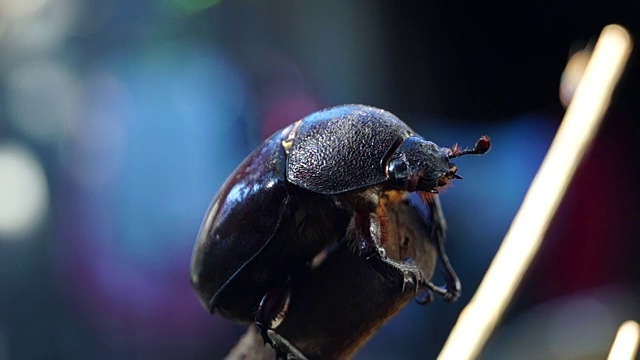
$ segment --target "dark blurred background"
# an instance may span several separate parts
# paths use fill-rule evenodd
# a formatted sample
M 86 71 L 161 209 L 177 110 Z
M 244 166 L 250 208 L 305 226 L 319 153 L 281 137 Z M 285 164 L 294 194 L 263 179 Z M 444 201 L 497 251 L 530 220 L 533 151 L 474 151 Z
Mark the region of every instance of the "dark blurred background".
M 269 134 L 304 115 L 329 105 L 362 103 L 390 110 L 427 138 L 447 147 L 457 142 L 470 147 L 480 134 L 490 134 L 495 145 L 489 155 L 457 161 L 464 179 L 441 196 L 450 225 L 448 252 L 463 282 L 464 294 L 456 305 L 439 301 L 425 307 L 412 304 L 380 331 L 356 358 L 435 358 L 462 309 L 473 294 L 511 222 L 564 114 L 558 95 L 560 77 L 570 53 L 594 41 L 605 24 L 620 23 L 640 39 L 640 3 L 636 1 L 497 2 L 269 1 L 193 0 L 130 1 L 104 0 L 0 0 L 0 359 L 218 359 L 225 355 L 245 328 L 206 313 L 188 284 L 189 258 L 202 217 L 220 185 L 236 165 Z M 636 50 L 601 130 L 571 186 L 536 261 L 503 322 L 485 351 L 485 358 L 580 359 L 604 358 L 623 319 L 640 319 L 640 189 L 640 120 L 638 58 Z

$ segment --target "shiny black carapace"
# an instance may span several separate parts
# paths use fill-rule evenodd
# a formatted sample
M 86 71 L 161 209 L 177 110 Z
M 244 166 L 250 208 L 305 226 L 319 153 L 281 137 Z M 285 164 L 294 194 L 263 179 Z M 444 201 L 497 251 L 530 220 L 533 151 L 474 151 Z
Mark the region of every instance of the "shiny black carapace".
M 444 253 L 444 223 L 437 234 L 440 256 L 447 271 L 447 288 L 439 288 L 422 278 L 420 269 L 410 262 L 387 258 L 384 248 L 385 204 L 401 200 L 410 192 L 418 192 L 433 211 L 441 211 L 435 198 L 439 188 L 458 176 L 456 167 L 450 160 L 461 155 L 485 153 L 491 143 L 487 135 L 480 138 L 473 149 L 442 148 L 418 135 L 394 115 L 384 110 L 362 105 L 343 105 L 316 112 L 277 132 L 251 153 L 228 178 L 209 209 L 199 234 L 191 262 L 191 281 L 201 300 L 208 309 L 232 320 L 270 324 L 286 302 L 286 283 L 291 274 L 307 267 L 311 260 L 326 247 L 343 238 L 349 225 L 355 228 L 354 251 L 368 261 L 384 275 L 397 274 L 417 288 L 423 286 L 440 293 L 450 300 L 457 298 L 460 291 L 460 284 Z

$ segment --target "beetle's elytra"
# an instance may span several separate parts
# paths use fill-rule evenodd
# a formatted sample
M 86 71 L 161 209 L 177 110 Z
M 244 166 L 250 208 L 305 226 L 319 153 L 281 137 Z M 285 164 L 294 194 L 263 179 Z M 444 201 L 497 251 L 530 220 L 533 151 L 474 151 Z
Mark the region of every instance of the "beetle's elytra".
M 395 271 L 416 287 L 425 286 L 452 299 L 458 297 L 460 285 L 442 249 L 440 254 L 448 274 L 447 289 L 436 287 L 422 279 L 420 269 L 413 264 L 389 259 L 384 252 L 384 203 L 399 200 L 411 192 L 419 192 L 432 208 L 439 213 L 438 201 L 432 201 L 439 188 L 458 176 L 456 166 L 449 160 L 467 154 L 482 154 L 490 148 L 490 139 L 484 135 L 471 150 L 443 148 L 419 136 L 394 115 L 384 110 L 362 105 L 343 105 L 316 112 L 277 132 L 251 153 L 227 179 L 209 209 L 197 239 L 191 263 L 191 282 L 204 305 L 210 310 L 230 319 L 247 322 L 256 320 L 268 326 L 276 315 L 271 305 L 260 308 L 259 304 L 265 295 L 284 285 L 291 274 L 308 263 L 316 254 L 343 237 L 350 222 L 355 226 L 355 250 L 376 268 Z M 267 298 L 263 304 L 278 304 L 286 302 Z

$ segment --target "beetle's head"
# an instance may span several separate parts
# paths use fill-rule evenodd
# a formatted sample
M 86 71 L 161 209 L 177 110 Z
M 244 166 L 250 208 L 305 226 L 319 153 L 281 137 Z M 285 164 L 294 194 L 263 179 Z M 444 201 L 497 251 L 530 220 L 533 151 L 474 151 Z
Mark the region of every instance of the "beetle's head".
M 420 137 L 414 136 L 408 137 L 391 155 L 386 165 L 386 171 L 390 186 L 407 191 L 432 192 L 437 193 L 437 188 L 446 186 L 451 179 L 462 179 L 457 173 L 457 166 L 449 161 L 457 157 L 470 154 L 482 154 L 490 149 L 490 138 L 485 135 L 478 140 L 474 148 L 462 150 L 459 146 L 455 145 L 450 149 L 439 146 Z

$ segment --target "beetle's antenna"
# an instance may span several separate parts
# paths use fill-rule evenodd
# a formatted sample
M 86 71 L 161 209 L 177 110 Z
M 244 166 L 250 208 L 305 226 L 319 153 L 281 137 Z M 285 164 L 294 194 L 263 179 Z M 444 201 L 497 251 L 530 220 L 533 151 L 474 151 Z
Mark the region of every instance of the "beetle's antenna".
M 462 150 L 456 143 L 451 149 L 451 153 L 448 158 L 452 158 L 459 157 L 464 155 L 473 154 L 483 154 L 487 152 L 490 148 L 491 144 L 491 140 L 487 135 L 483 135 L 476 143 L 473 149 L 468 149 Z

